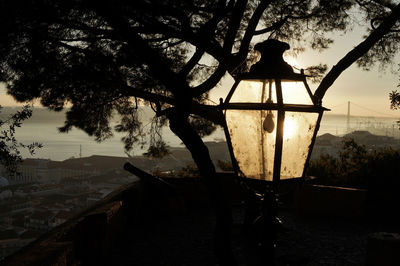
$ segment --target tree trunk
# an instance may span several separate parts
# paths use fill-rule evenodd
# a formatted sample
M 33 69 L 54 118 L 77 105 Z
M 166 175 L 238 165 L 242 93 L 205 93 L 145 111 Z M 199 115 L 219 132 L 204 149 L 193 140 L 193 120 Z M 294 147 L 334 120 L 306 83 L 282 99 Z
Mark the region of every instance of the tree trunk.
M 196 164 L 205 183 L 210 193 L 216 217 L 216 225 L 214 239 L 214 244 L 215 254 L 221 265 L 236 265 L 231 247 L 231 237 L 232 215 L 230 206 L 223 192 L 221 179 L 216 174 L 215 167 L 211 159 L 208 149 L 196 131 L 191 126 L 186 116 L 181 113 L 177 110 L 175 110 L 168 115 L 170 123 L 170 129 L 180 138 L 191 153 L 193 159 Z

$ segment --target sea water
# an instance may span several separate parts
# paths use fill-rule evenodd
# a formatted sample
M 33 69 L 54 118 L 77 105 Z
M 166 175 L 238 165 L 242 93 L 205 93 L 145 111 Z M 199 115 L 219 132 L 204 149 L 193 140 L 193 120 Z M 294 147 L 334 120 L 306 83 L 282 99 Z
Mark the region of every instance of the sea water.
M 125 134 L 115 132 L 113 137 L 99 143 L 95 141 L 94 137 L 89 136 L 81 130 L 74 128 L 68 133 L 59 133 L 58 128 L 62 126 L 64 121 L 64 114 L 55 114 L 48 111 L 40 110 L 42 111 L 35 111 L 33 118 L 24 122 L 21 128 L 17 128 L 16 134 L 18 141 L 27 144 L 34 142 L 39 142 L 43 144 L 42 148 L 36 150 L 35 156 L 31 156 L 27 150 L 21 150 L 23 158 L 38 158 L 49 159 L 59 161 L 74 157 L 85 157 L 93 155 L 99 155 L 118 156 L 127 157 L 121 139 Z M 400 138 L 400 131 L 396 122 L 397 118 L 373 117 L 350 117 L 349 124 L 346 115 L 325 114 L 322 120 L 318 135 L 329 133 L 335 135 L 342 136 L 347 133 L 357 130 L 366 130 L 378 135 L 383 135 Z M 169 146 L 176 147 L 183 147 L 181 140 L 174 135 L 166 126 L 162 131 L 164 140 Z M 205 137 L 203 141 L 225 141 L 225 136 L 222 128 L 218 128 L 215 132 L 209 136 Z M 142 150 L 136 146 L 130 155 L 140 155 L 147 150 L 145 146 Z M 150 127 L 147 122 L 145 129 Z

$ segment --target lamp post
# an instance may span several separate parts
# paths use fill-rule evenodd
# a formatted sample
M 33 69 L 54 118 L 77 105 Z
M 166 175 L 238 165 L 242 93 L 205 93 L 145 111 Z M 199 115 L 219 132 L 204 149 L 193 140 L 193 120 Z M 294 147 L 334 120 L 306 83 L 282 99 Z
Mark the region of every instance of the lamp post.
M 268 40 L 255 45 L 255 50 L 259 51 L 261 55 L 260 60 L 252 66 L 249 72 L 239 75 L 225 100 L 220 99 L 219 107 L 192 103 L 192 112 L 223 126 L 235 174 L 238 176 L 249 193 L 246 204 L 245 227 L 252 236 L 262 260 L 272 265 L 275 243 L 275 235 L 279 221 L 277 217 L 277 205 L 276 194 L 278 190 L 278 185 L 284 180 L 304 179 L 305 173 L 323 114 L 327 109 L 323 107 L 310 90 L 303 72 L 295 73 L 292 67 L 283 60 L 283 52 L 290 48 L 288 44 L 277 40 Z M 250 186 L 248 180 L 259 180 L 256 190 Z M 259 182 L 266 185 L 260 189 Z
M 273 263 L 273 256 L 275 244 L 275 235 L 277 228 L 277 205 L 275 194 L 281 180 L 285 180 L 304 177 L 305 172 L 323 113 L 327 109 L 321 106 L 312 93 L 306 81 L 306 77 L 303 72 L 295 73 L 290 65 L 283 60 L 283 52 L 290 48 L 288 44 L 275 40 L 268 40 L 256 45 L 255 49 L 261 53 L 261 59 L 251 67 L 250 71 L 239 76 L 226 98 L 224 102 L 221 98 L 219 107 L 225 117 L 224 128 L 234 170 L 237 176 L 245 181 L 249 179 L 263 180 L 268 184 L 262 192 L 250 193 L 247 201 L 245 223 L 253 229 L 251 233 L 256 237 L 256 245 L 263 259 Z

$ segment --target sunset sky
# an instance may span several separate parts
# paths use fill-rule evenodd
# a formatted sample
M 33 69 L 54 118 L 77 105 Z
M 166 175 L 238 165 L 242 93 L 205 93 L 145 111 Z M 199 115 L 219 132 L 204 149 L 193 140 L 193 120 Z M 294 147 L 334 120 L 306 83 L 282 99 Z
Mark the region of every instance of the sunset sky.
M 347 101 L 352 102 L 351 109 L 352 115 L 375 116 L 385 116 L 400 117 L 400 110 L 390 110 L 389 93 L 398 87 L 400 74 L 394 72 L 399 69 L 400 58 L 396 58 L 395 64 L 384 71 L 380 71 L 378 65 L 370 71 L 364 71 L 353 65 L 342 74 L 328 91 L 324 98 L 323 105 L 332 109 L 330 113 L 339 114 L 345 114 L 347 111 Z M 301 54 L 296 58 L 287 58 L 287 61 L 298 68 L 303 68 L 321 63 L 327 64 L 329 69 L 345 55 L 351 49 L 361 41 L 362 33 L 355 30 L 343 36 L 335 36 L 335 43 L 327 50 L 321 53 L 317 51 L 307 51 Z M 226 77 L 219 88 L 214 89 L 211 93 L 212 100 L 218 102 L 219 97 L 224 98 L 229 90 L 233 83 L 232 78 Z M 3 106 L 13 106 L 18 104 L 12 98 L 5 94 L 4 84 L 0 84 L 0 104 Z M 310 83 L 312 90 L 316 90 L 317 84 Z
M 347 101 L 352 102 L 351 107 L 351 115 L 376 116 L 400 117 L 400 110 L 390 110 L 389 92 L 397 89 L 400 90 L 397 86 L 400 82 L 400 75 L 398 71 L 400 67 L 400 56 L 394 60 L 395 64 L 383 71 L 379 70 L 379 66 L 376 66 L 369 71 L 363 71 L 354 64 L 342 73 L 325 95 L 323 102 L 324 106 L 331 109 L 330 113 L 339 114 L 347 114 Z M 322 52 L 308 50 L 301 54 L 295 58 L 286 58 L 288 63 L 300 69 L 313 65 L 321 64 L 327 64 L 329 70 L 347 53 L 362 40 L 363 33 L 355 29 L 344 36 L 335 36 L 335 41 L 330 48 Z M 226 88 L 212 94 L 213 98 L 224 97 L 233 83 L 233 79 L 228 79 L 221 85 Z M 318 84 L 309 83 L 311 88 L 314 92 Z

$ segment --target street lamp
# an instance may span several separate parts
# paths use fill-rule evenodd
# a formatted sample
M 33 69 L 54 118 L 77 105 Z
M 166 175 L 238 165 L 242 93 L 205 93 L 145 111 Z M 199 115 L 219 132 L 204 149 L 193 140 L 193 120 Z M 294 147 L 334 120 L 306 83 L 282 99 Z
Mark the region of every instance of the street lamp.
M 225 101 L 221 100 L 219 107 L 225 118 L 223 124 L 234 171 L 242 180 L 255 179 L 267 182 L 267 186 L 255 192 L 250 188 L 246 203 L 245 228 L 255 241 L 257 249 L 261 258 L 269 263 L 273 262 L 276 237 L 276 232 L 280 226 L 280 222 L 277 216 L 277 202 L 276 195 L 280 181 L 304 177 L 305 172 L 323 113 L 327 109 L 321 106 L 312 93 L 306 81 L 306 76 L 303 72 L 295 73 L 290 65 L 283 60 L 283 52 L 290 48 L 288 44 L 277 40 L 268 40 L 255 45 L 255 49 L 261 53 L 261 59 L 251 67 L 250 72 L 243 74 L 237 78 Z M 248 188 L 247 182 L 241 182 Z
M 236 80 L 225 101 L 221 102 L 220 107 L 224 113 L 226 122 L 224 126 L 227 141 L 233 164 L 234 170 L 239 177 L 270 181 L 276 186 L 280 180 L 304 177 L 306 166 L 309 160 L 312 149 L 323 113 L 326 109 L 314 97 L 306 81 L 306 77 L 303 72 L 295 73 L 290 65 L 283 60 L 283 52 L 290 48 L 288 44 L 275 40 L 267 40 L 256 45 L 254 49 L 261 53 L 261 59 L 251 67 L 250 72 L 243 74 Z

